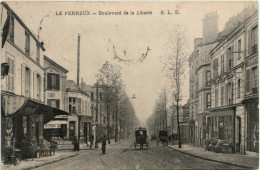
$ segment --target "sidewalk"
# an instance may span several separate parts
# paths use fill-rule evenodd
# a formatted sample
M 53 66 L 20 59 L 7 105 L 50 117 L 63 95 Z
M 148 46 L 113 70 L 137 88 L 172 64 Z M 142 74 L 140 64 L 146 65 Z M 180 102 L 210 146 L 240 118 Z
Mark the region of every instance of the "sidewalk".
M 1 165 L 1 169 L 6 170 L 15 170 L 30 169 L 46 165 L 52 163 L 56 162 L 73 157 L 77 156 L 80 153 L 73 151 L 56 151 L 55 154 L 55 156 L 45 157 L 31 159 L 23 160 L 17 165 Z
M 240 155 L 238 154 L 230 154 L 218 153 L 211 151 L 207 151 L 203 148 L 197 147 L 190 145 L 186 144 L 182 144 L 182 148 L 178 148 L 178 145 L 169 145 L 167 146 L 177 151 L 203 159 L 211 161 L 223 163 L 240 167 L 246 168 L 250 168 L 250 169 L 254 168 L 258 168 L 259 164 L 259 156 Z

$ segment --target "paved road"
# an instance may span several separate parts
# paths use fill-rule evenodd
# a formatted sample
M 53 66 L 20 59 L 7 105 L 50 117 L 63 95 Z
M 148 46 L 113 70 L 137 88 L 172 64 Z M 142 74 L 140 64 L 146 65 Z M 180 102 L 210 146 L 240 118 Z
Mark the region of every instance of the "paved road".
M 66 169 L 70 170 L 85 169 L 101 169 L 105 170 L 114 169 L 182 169 L 186 168 L 207 169 L 228 169 L 233 168 L 237 169 L 239 167 L 234 167 L 229 165 L 208 161 L 181 153 L 173 150 L 160 144 L 157 146 L 155 142 L 149 142 L 149 149 L 140 150 L 140 149 L 135 150 L 133 146 L 132 142 L 129 141 L 107 146 L 107 154 L 103 155 L 101 154 L 101 150 L 91 150 L 80 151 L 78 156 L 58 162 L 54 163 L 42 167 L 36 168 L 39 170 L 53 170 Z

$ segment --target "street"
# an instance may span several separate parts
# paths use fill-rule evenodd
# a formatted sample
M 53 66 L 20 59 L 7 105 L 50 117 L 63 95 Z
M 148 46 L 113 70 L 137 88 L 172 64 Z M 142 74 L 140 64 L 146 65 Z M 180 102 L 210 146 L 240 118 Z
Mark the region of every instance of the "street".
M 228 165 L 205 160 L 184 154 L 162 145 L 163 144 L 156 145 L 156 142 L 149 142 L 149 146 L 148 150 L 144 149 L 142 150 L 134 148 L 133 144 L 133 140 L 129 141 L 121 142 L 117 144 L 107 145 L 107 150 L 105 155 L 101 155 L 101 149 L 97 150 L 81 150 L 78 156 L 43 166 L 35 169 L 41 170 L 50 169 L 50 170 L 67 169 L 182 169 L 186 168 L 205 169 L 228 169 L 233 168 L 237 169 L 238 167 Z

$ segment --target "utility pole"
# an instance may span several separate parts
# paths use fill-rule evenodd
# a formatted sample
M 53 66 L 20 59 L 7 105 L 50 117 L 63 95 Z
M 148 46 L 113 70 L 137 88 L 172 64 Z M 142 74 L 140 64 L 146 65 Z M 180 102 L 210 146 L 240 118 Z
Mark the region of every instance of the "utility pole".
M 118 142 L 118 96 L 117 92 L 118 94 L 118 89 L 116 89 L 116 119 L 115 117 L 116 121 L 115 132 L 115 142 Z
M 109 110 L 108 95 L 108 91 L 106 95 L 107 109 L 107 132 L 108 144 L 110 144 L 110 117 Z
M 177 117 L 178 131 L 178 147 L 181 148 L 181 139 L 180 134 L 181 136 L 180 131 L 179 118 L 179 90 L 177 96 L 177 102 L 176 100 L 177 104 Z
M 96 87 L 96 135 L 95 148 L 98 148 L 98 82 L 97 80 Z
M 166 91 L 164 89 L 165 101 L 165 121 L 166 131 L 168 131 L 167 126 L 167 102 Z

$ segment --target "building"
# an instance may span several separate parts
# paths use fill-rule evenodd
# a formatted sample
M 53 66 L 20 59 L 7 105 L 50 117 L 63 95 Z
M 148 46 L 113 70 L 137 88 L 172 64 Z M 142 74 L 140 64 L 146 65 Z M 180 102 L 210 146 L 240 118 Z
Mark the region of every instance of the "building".
M 1 57 L 2 66 L 8 63 L 9 69 L 7 76 L 2 74 L 1 92 L 1 131 L 2 153 L 13 148 L 17 148 L 22 151 L 22 155 L 27 157 L 27 154 L 31 152 L 30 148 L 35 149 L 44 145 L 43 130 L 43 125 L 57 115 L 62 114 L 67 114 L 66 112 L 44 105 L 45 98 L 44 91 L 44 59 L 43 54 L 45 50 L 44 46 L 21 19 L 6 3 L 2 2 L 2 16 L 1 25 L 4 25 L 2 35 L 3 42 L 2 46 Z M 33 146 L 26 145 L 27 140 Z M 7 157 L 4 153 L 2 158 Z M 36 155 L 31 155 L 29 156 L 33 157 Z
M 202 146 L 203 142 L 206 138 L 207 134 L 206 123 L 206 116 L 210 113 L 211 101 L 211 72 L 210 68 L 211 62 L 210 58 L 208 54 L 214 48 L 217 43 L 218 33 L 218 16 L 216 12 L 212 12 L 205 15 L 203 21 L 203 38 L 194 38 L 194 50 L 189 58 L 190 74 L 190 96 L 188 102 L 190 109 L 190 126 L 189 124 L 190 130 L 190 134 L 191 132 L 190 139 L 191 143 Z
M 95 85 L 93 86 L 88 85 L 84 82 L 82 80 L 81 85 L 81 89 L 85 92 L 90 96 L 91 106 L 92 127 L 92 133 L 94 136 L 94 141 L 101 141 L 102 138 L 104 134 L 105 135 L 107 136 L 107 114 L 104 101 L 105 99 L 105 93 L 103 87 L 101 87 L 101 86 L 97 88 Z M 111 132 L 113 132 L 112 130 L 111 128 Z
M 241 23 L 226 36 L 220 42 L 210 53 L 212 61 L 211 71 L 212 81 L 212 95 L 211 114 L 209 115 L 207 124 L 209 132 L 209 138 L 215 138 L 229 141 L 232 143 L 234 152 L 245 154 L 246 150 L 256 152 L 258 152 L 258 106 L 258 86 L 257 55 L 258 57 L 257 48 L 257 31 L 258 27 L 257 18 L 257 13 L 255 13 Z
M 247 139 L 245 145 L 246 151 L 247 153 L 251 152 L 255 152 L 259 153 L 259 147 L 258 149 L 259 143 L 259 97 L 258 99 L 259 93 L 259 86 L 258 81 L 259 83 L 258 76 L 259 78 L 258 57 L 258 16 L 256 12 L 246 23 L 246 30 L 247 35 L 246 39 L 248 47 L 248 50 L 246 50 L 245 63 L 245 84 L 246 82 L 245 91 L 245 97 L 243 101 L 242 100 L 243 105 L 244 103 L 246 116 L 245 121 L 246 126 L 245 133 L 246 133 L 245 138 Z
M 67 102 L 68 103 L 67 108 L 70 114 L 78 117 L 78 120 L 68 119 L 68 136 L 71 140 L 72 139 L 76 136 L 78 140 L 81 145 L 89 144 L 88 143 L 90 138 L 89 138 L 92 133 L 91 128 L 92 130 L 91 121 L 91 99 L 89 95 L 85 92 L 72 80 L 67 80 L 66 82 Z
M 49 106 L 63 110 L 67 112 L 69 112 L 68 108 L 66 107 L 68 106 L 66 88 L 67 75 L 68 71 L 60 65 L 48 57 L 44 55 L 45 82 L 44 86 L 45 92 L 45 104 Z M 58 115 L 50 121 L 44 125 L 44 137 L 49 140 L 53 138 L 61 138 L 63 140 L 68 140 L 69 138 L 69 123 L 68 119 L 72 119 L 77 121 L 77 116 L 73 115 Z

